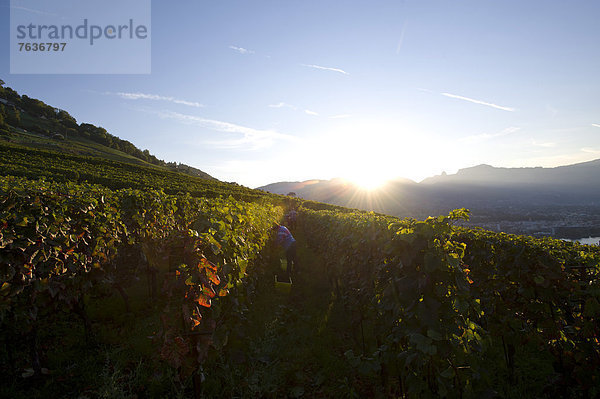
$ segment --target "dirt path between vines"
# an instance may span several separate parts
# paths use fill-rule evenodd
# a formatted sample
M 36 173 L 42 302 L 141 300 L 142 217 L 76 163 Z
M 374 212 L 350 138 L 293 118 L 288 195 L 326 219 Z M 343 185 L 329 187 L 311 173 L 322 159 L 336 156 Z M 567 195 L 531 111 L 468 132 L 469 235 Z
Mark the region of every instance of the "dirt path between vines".
M 336 302 L 323 269 L 324 262 L 305 245 L 301 235 L 297 235 L 298 245 L 299 275 L 295 277 L 290 294 L 279 292 L 272 283 L 263 287 L 251 305 L 246 326 L 246 337 L 242 349 L 216 365 L 207 365 L 207 379 L 204 384 L 207 397 L 217 392 L 228 397 L 360 397 L 353 372 L 344 355 L 349 346 L 349 321 L 344 316 L 343 307 Z M 215 366 L 220 370 L 215 372 Z

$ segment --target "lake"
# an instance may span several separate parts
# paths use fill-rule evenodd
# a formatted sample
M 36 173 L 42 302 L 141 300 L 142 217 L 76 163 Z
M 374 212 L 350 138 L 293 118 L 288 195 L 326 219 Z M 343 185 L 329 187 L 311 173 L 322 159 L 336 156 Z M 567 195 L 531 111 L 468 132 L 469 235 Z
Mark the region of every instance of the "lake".
M 600 241 L 600 237 L 588 237 L 586 238 L 582 238 L 568 241 L 576 241 L 582 244 L 594 245 L 598 245 L 599 241 Z

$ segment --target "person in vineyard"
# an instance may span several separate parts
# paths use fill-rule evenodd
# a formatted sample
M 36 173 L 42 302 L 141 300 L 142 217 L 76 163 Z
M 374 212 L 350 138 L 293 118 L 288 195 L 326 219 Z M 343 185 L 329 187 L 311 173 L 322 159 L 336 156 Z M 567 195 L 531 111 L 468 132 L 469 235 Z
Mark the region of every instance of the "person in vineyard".
M 298 273 L 297 266 L 296 245 L 296 241 L 290 232 L 289 229 L 282 225 L 275 223 L 272 228 L 276 233 L 276 243 L 282 247 L 285 251 L 287 262 L 287 268 L 290 273 Z
M 297 211 L 293 208 L 286 214 L 286 218 L 288 225 L 291 230 L 295 230 L 296 221 L 297 217 Z

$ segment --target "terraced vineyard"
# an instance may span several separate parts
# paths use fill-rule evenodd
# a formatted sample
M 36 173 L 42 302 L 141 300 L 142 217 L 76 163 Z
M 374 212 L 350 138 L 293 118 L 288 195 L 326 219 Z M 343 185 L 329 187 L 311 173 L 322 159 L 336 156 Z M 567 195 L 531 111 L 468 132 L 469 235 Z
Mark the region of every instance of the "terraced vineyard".
M 422 221 L 378 215 L 272 195 L 213 180 L 202 179 L 145 166 L 2 144 L 0 161 L 0 338 L 8 349 L 0 354 L 0 372 L 9 377 L 0 389 L 0 396 L 9 397 L 348 397 L 594 397 L 600 395 L 600 330 L 600 248 L 548 239 L 543 240 L 454 227 L 455 221 L 469 217 L 466 209 Z M 272 283 L 281 256 L 272 243 L 270 228 L 291 203 L 301 207 L 296 234 L 300 245 L 300 271 L 289 294 L 278 292 Z

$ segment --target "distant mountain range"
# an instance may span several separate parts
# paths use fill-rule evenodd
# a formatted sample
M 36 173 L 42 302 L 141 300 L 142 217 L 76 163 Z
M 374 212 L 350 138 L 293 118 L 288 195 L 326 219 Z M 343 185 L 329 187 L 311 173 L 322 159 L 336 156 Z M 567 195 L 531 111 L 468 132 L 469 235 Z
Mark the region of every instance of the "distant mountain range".
M 279 194 L 295 193 L 298 197 L 322 202 L 368 210 L 399 216 L 423 217 L 432 214 L 440 214 L 459 207 L 466 207 L 476 212 L 485 210 L 514 207 L 565 206 L 600 206 L 600 159 L 593 161 L 551 168 L 499 168 L 488 165 L 480 165 L 459 170 L 456 174 L 444 174 L 428 178 L 419 183 L 406 179 L 398 179 L 390 181 L 379 189 L 368 191 L 344 179 L 320 180 L 310 180 L 302 182 L 283 182 L 270 184 L 257 189 Z

